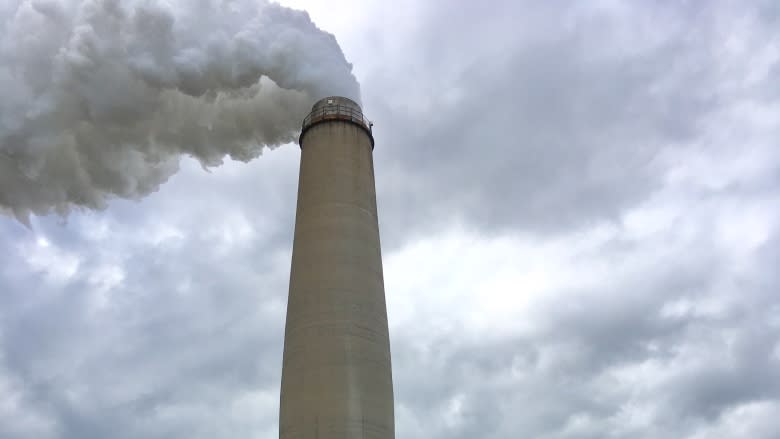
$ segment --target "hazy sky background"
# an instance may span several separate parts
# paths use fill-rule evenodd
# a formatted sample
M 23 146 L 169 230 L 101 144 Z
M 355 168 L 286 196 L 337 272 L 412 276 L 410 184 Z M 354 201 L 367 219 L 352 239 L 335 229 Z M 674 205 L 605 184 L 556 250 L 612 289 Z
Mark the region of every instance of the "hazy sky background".
M 331 1 L 282 1 L 282 5 L 306 9 L 319 27 L 335 35 L 360 82 L 366 116 L 374 120 L 376 177 L 393 360 L 397 439 L 575 439 L 598 438 L 775 439 L 780 437 L 780 53 L 780 5 L 775 1 L 444 1 Z M 32 231 L 10 217 L 0 217 L 0 439 L 276 438 L 284 317 L 292 242 L 299 149 L 292 143 L 267 152 L 249 164 L 231 161 L 206 173 L 194 159 L 182 159 L 179 173 L 142 201 L 113 200 L 104 211 L 32 218 Z

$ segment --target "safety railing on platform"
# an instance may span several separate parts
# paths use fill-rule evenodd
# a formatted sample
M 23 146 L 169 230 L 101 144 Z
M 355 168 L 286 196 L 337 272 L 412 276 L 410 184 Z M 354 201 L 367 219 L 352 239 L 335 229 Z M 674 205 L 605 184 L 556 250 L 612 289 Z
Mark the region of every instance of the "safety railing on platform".
M 369 120 L 365 118 L 360 110 L 356 109 L 352 106 L 335 104 L 333 105 L 328 105 L 315 109 L 304 118 L 302 128 L 304 131 L 309 126 L 315 123 L 325 120 L 348 120 L 363 126 L 371 132 L 372 124 Z

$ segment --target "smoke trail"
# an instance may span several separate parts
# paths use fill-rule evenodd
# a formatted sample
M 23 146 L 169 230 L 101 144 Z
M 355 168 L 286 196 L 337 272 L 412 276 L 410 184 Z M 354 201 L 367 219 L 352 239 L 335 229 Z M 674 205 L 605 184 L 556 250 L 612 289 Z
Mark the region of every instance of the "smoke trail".
M 180 155 L 191 155 L 207 166 L 219 165 L 225 157 L 246 161 L 259 155 L 263 147 L 293 141 L 300 122 L 313 100 L 332 93 L 359 99 L 359 87 L 334 37 L 316 28 L 306 13 L 259 0 L 8 0 L 0 9 L 0 210 L 10 211 L 23 222 L 30 214 L 67 213 L 75 207 L 102 208 L 111 197 L 138 198 L 151 192 L 177 171 Z

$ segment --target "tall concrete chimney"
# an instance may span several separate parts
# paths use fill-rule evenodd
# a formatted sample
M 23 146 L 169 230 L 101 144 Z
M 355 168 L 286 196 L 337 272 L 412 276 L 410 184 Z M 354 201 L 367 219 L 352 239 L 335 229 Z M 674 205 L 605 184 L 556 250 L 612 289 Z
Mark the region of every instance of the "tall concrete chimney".
M 394 410 L 389 339 L 378 226 L 372 153 L 374 144 L 371 127 L 358 104 L 344 97 L 329 97 L 318 101 L 304 120 L 300 137 L 301 155 L 298 197 L 285 335 L 280 405 L 280 439 L 394 439 Z

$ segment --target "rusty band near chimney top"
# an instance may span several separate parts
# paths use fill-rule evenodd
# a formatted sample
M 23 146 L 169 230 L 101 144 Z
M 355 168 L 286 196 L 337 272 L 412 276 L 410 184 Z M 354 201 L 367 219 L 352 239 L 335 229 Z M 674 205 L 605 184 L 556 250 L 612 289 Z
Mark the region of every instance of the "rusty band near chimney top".
M 342 121 L 353 124 L 363 129 L 369 137 L 373 151 L 374 147 L 374 139 L 372 133 L 372 125 L 370 121 L 364 117 L 360 106 L 355 102 L 347 98 L 336 96 L 332 96 L 320 100 L 314 104 L 310 113 L 304 118 L 301 131 L 299 138 L 299 144 L 302 149 L 303 145 L 303 138 L 307 131 L 313 126 L 323 123 L 333 121 Z

